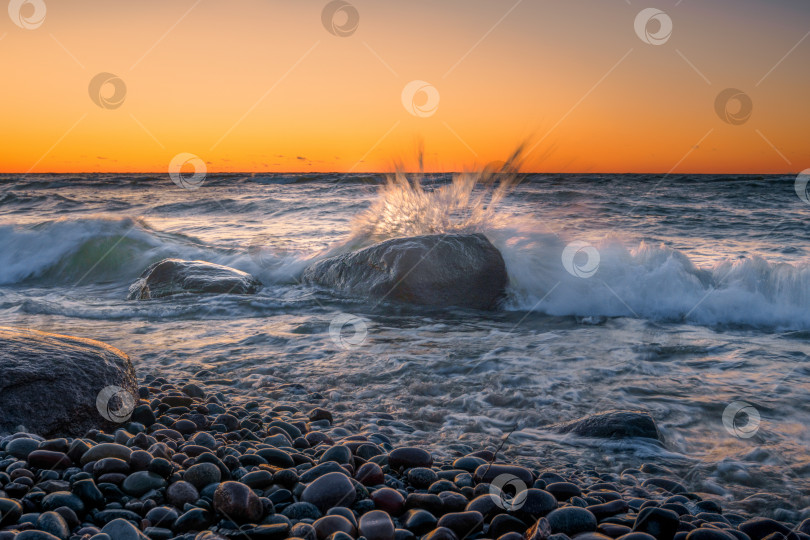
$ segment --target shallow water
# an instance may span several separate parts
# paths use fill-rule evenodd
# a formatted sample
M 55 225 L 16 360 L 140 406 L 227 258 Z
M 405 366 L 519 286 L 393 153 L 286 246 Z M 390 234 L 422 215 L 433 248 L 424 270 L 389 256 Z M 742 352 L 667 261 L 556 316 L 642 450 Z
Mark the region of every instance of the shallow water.
M 794 194 L 793 177 L 532 175 L 511 192 L 495 193 L 473 185 L 475 177 L 428 176 L 418 190 L 399 184 L 381 188 L 379 177 L 323 175 L 213 176 L 198 190 L 182 190 L 166 178 L 130 175 L 0 177 L 0 323 L 102 339 L 130 353 L 140 374 L 197 377 L 224 391 L 238 391 L 244 400 L 259 398 L 328 406 L 357 427 L 387 433 L 400 442 L 417 442 L 449 456 L 481 445 L 495 447 L 511 432 L 502 450 L 510 458 L 552 468 L 574 465 L 613 472 L 651 462 L 666 466 L 691 489 L 735 500 L 766 492 L 737 506 L 804 508 L 810 491 L 810 363 L 810 264 L 806 236 L 810 208 Z M 510 295 L 503 309 L 493 313 L 405 306 L 345 297 L 299 284 L 296 278 L 309 261 L 390 237 L 456 230 L 484 232 L 504 255 L 510 276 Z M 256 274 L 266 287 L 253 297 L 205 296 L 126 302 L 128 285 L 151 263 L 168 256 L 201 259 L 228 265 Z M 613 408 L 649 410 L 660 427 L 665 443 L 599 441 L 555 435 L 542 426 Z M 590 274 L 588 254 L 599 256 L 592 277 L 575 277 L 563 265 L 563 249 L 572 241 L 587 242 L 595 251 L 581 251 L 568 262 L 573 273 Z M 727 430 L 722 415 L 735 402 L 747 402 L 760 416 L 758 423 L 741 412 Z

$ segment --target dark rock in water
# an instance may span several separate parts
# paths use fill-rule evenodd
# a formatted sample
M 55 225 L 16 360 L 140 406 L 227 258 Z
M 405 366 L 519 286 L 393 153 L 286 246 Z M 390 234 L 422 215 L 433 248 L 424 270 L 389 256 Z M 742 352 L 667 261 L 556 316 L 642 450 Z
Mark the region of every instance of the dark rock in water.
M 130 288 L 128 299 L 144 300 L 164 297 L 184 293 L 245 294 L 255 294 L 263 285 L 255 278 L 249 274 L 232 268 L 203 261 L 189 261 L 177 259 L 165 259 L 148 267 Z
M 121 351 L 104 343 L 87 339 L 28 330 L 0 327 L 0 433 L 20 431 L 19 426 L 46 437 L 65 436 L 80 436 L 90 429 L 119 427 L 114 421 L 126 421 L 139 397 L 134 369 L 127 355 Z M 110 387 L 121 389 L 111 391 Z
M 573 433 L 583 437 L 606 438 L 628 438 L 639 437 L 660 440 L 660 435 L 654 420 L 650 414 L 640 411 L 608 411 L 595 414 L 566 423 L 551 426 L 551 428 L 563 433 Z
M 494 309 L 504 294 L 508 280 L 504 261 L 499 251 L 481 234 L 439 234 L 387 240 L 358 251 L 334 257 L 316 263 L 304 270 L 303 279 L 308 282 L 336 289 L 345 293 L 417 304 L 445 307 L 454 306 L 478 309 Z

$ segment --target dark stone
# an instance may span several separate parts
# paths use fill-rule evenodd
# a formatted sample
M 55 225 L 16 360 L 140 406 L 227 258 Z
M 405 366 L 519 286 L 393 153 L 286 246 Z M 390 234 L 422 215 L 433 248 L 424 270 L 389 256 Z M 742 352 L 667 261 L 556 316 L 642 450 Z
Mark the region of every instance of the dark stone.
M 144 300 L 164 297 L 184 293 L 245 294 L 255 294 L 261 287 L 261 283 L 251 275 L 232 268 L 203 261 L 189 261 L 177 259 L 165 259 L 149 266 L 129 289 L 128 300 Z
M 493 464 L 482 464 L 476 468 L 474 473 L 473 478 L 476 483 L 490 483 L 498 477 L 502 475 L 508 475 L 514 477 L 522 482 L 528 487 L 532 485 L 535 480 L 531 471 L 523 467 L 509 465 Z
M 16 523 L 23 513 L 22 505 L 18 501 L 6 498 L 0 498 L 0 525 L 8 525 Z
M 652 535 L 658 540 L 672 540 L 678 529 L 679 523 L 679 516 L 675 512 L 655 507 L 647 507 L 640 510 L 633 527 L 633 532 L 644 532 Z
M 685 540 L 736 540 L 735 536 L 719 529 L 711 528 L 698 528 L 688 533 Z
M 212 523 L 212 517 L 209 511 L 202 508 L 192 508 L 180 515 L 171 528 L 177 532 L 183 532 L 195 530 L 198 531 L 206 528 Z
M 166 480 L 154 473 L 146 471 L 139 471 L 128 476 L 122 485 L 123 490 L 127 493 L 132 495 L 139 496 L 143 495 L 149 491 L 159 489 L 166 486 Z
M 789 534 L 790 529 L 781 523 L 769 518 L 753 518 L 742 523 L 738 526 L 738 530 L 746 534 L 753 540 L 761 540 L 773 533 L 777 532 L 785 535 Z
M 303 472 L 300 476 L 300 481 L 303 483 L 309 483 L 322 476 L 329 473 L 336 472 L 340 474 L 348 475 L 348 471 L 335 462 L 325 462 Z
M 263 507 L 261 501 L 251 488 L 239 482 L 232 481 L 228 481 L 219 485 L 214 493 L 213 502 L 214 509 L 228 519 L 239 521 L 258 522 L 261 518 L 263 514 Z
M 492 537 L 497 538 L 509 533 L 524 533 L 528 526 L 521 520 L 513 516 L 506 514 L 501 514 L 494 517 L 491 522 L 487 533 Z
M 407 476 L 408 482 L 416 488 L 419 489 L 425 489 L 438 480 L 437 474 L 431 469 L 423 467 L 418 467 L 409 469 Z
M 311 503 L 305 502 L 295 502 L 284 508 L 281 513 L 284 516 L 292 520 L 311 519 L 317 519 L 321 517 L 321 513 L 318 508 L 318 507 Z
M 35 450 L 28 455 L 27 462 L 33 467 L 43 469 L 50 469 L 54 470 L 59 469 L 64 469 L 71 466 L 72 462 L 65 453 L 46 450 Z
M 321 512 L 325 512 L 330 508 L 337 506 L 349 506 L 355 501 L 355 487 L 346 475 L 336 472 L 332 472 L 319 477 L 306 487 L 301 495 L 301 501 L 314 504 Z
M 673 480 L 662 478 L 651 478 L 646 480 L 642 484 L 643 487 L 651 487 L 649 486 L 658 487 L 673 494 L 680 493 L 685 493 L 688 491 L 685 486 Z
M 456 512 L 443 515 L 439 520 L 437 526 L 440 528 L 445 527 L 453 531 L 457 537 L 462 538 L 473 535 L 482 529 L 484 523 L 484 519 L 482 514 L 476 511 L 467 511 L 463 512 Z
M 546 518 L 543 517 L 537 520 L 526 533 L 526 540 L 546 540 L 552 536 L 551 531 L 551 525 Z
M 440 527 L 435 529 L 423 537 L 422 540 L 458 540 L 458 538 L 453 531 L 447 528 Z
M 545 516 L 557 507 L 557 501 L 553 495 L 547 491 L 534 488 L 529 488 L 520 493 L 516 493 L 512 500 L 512 505 L 516 508 L 512 511 L 521 518 L 531 518 L 533 520 L 541 516 Z
M 101 391 L 110 385 L 124 389 L 122 394 L 113 396 L 103 405 L 109 417 L 126 419 L 137 401 L 137 387 L 134 369 L 126 354 L 104 343 L 92 340 L 28 330 L 0 327 L 0 365 L 2 369 L 0 380 L 0 432 L 15 432 L 18 425 L 23 425 L 29 430 L 45 437 L 68 436 L 77 437 L 94 428 L 115 429 L 119 425 L 102 417 L 97 407 L 97 399 Z
M 619 411 L 615 410 L 591 415 L 566 423 L 549 426 L 554 430 L 563 433 L 572 433 L 583 437 L 604 438 L 628 438 L 639 437 L 660 440 L 660 435 L 654 420 L 650 414 L 642 411 Z
M 185 504 L 193 504 L 199 497 L 199 493 L 193 485 L 184 481 L 178 481 L 169 485 L 166 494 L 168 501 L 174 506 L 180 509 L 182 509 Z
M 400 447 L 391 451 L 388 456 L 388 464 L 391 469 L 397 470 L 401 468 L 407 469 L 415 467 L 430 467 L 433 463 L 433 459 L 430 453 L 422 449 L 413 447 Z
M 597 519 L 599 521 L 611 516 L 626 512 L 629 508 L 627 502 L 622 499 L 618 499 L 604 503 L 586 507 Z
M 374 510 L 362 515 L 359 522 L 359 530 L 360 534 L 369 540 L 394 540 L 395 534 L 395 527 L 393 522 L 388 514 L 382 511 Z
M 376 489 L 371 495 L 371 499 L 374 503 L 375 507 L 396 516 L 400 515 L 405 510 L 405 498 L 397 491 L 391 488 L 385 487 L 387 488 Z M 444 506 L 442 502 L 442 507 Z
M 336 532 L 343 532 L 353 537 L 356 536 L 356 526 L 343 516 L 337 515 L 329 515 L 317 519 L 312 525 L 316 532 L 317 538 L 324 539 Z
M 556 509 L 546 516 L 552 531 L 555 533 L 563 533 L 571 537 L 577 534 L 588 532 L 596 531 L 597 527 L 597 521 L 593 514 L 583 508 L 570 506 Z
M 369 462 L 362 465 L 356 472 L 355 477 L 360 483 L 366 486 L 375 486 L 384 483 L 384 473 L 378 464 L 371 462 Z
M 503 297 L 508 280 L 504 261 L 499 251 L 481 234 L 439 234 L 387 240 L 361 250 L 320 261 L 307 268 L 302 276 L 305 281 L 339 290 L 345 293 L 440 307 L 454 306 L 478 309 L 493 309 Z
M 547 485 L 546 490 L 554 496 L 559 501 L 566 501 L 573 497 L 578 497 L 582 495 L 581 490 L 575 484 L 568 482 L 556 482 Z
M 153 526 L 160 527 L 169 527 L 179 516 L 178 512 L 173 508 L 165 506 L 159 506 L 148 511 L 145 517 Z
M 44 531 L 61 540 L 67 540 L 70 534 L 70 530 L 66 521 L 61 515 L 52 511 L 41 513 L 36 522 L 37 529 Z
M 221 479 L 221 474 L 220 470 L 215 464 L 202 462 L 194 464 L 185 471 L 183 478 L 185 481 L 190 483 L 199 490 L 210 484 L 219 482 Z
M 406 512 L 406 513 L 401 520 L 406 528 L 415 534 L 420 536 L 434 529 L 438 521 L 434 515 L 426 510 L 420 509 L 413 509 Z
M 340 464 L 347 464 L 351 462 L 352 458 L 351 450 L 346 445 L 335 445 L 326 450 L 322 455 L 319 460 L 320 463 L 330 462 L 331 461 Z

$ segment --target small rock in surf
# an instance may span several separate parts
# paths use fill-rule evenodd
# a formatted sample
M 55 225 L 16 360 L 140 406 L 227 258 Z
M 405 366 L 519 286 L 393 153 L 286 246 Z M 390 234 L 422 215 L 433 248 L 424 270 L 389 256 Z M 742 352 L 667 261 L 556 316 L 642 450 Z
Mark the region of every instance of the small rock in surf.
M 565 423 L 552 426 L 550 427 L 556 431 L 563 433 L 572 433 L 583 437 L 604 438 L 615 438 L 619 439 L 639 437 L 660 440 L 660 435 L 654 420 L 650 414 L 642 411 L 621 411 L 615 410 L 591 415 Z
M 249 274 L 229 267 L 203 261 L 189 261 L 177 259 L 165 259 L 148 267 L 130 287 L 128 299 L 147 300 L 185 293 L 244 294 L 256 294 L 262 285 L 258 280 Z

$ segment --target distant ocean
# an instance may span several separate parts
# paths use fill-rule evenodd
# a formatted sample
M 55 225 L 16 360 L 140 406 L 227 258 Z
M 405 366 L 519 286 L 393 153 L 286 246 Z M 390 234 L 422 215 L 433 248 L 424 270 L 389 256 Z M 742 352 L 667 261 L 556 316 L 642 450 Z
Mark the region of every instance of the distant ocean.
M 182 189 L 162 175 L 0 175 L 0 324 L 100 339 L 129 353 L 139 374 L 216 379 L 224 392 L 294 404 L 323 395 L 330 408 L 359 429 L 382 432 L 399 443 L 419 443 L 439 453 L 483 444 L 494 448 L 511 432 L 501 451 L 516 461 L 617 471 L 650 463 L 668 468 L 694 491 L 747 499 L 752 510 L 810 491 L 810 248 L 810 206 L 797 197 L 790 176 L 531 175 L 504 194 L 477 184 L 475 176 L 425 175 L 419 187 L 386 183 L 382 175 L 212 175 L 197 189 Z M 299 274 L 311 261 L 393 237 L 453 231 L 483 232 L 503 254 L 510 278 L 509 295 L 501 311 L 483 312 L 398 305 L 345 296 L 298 283 Z M 127 288 L 149 264 L 166 257 L 207 260 L 257 275 L 265 286 L 256 296 L 198 296 L 127 302 Z M 663 445 L 634 441 L 597 441 L 556 435 L 541 427 L 609 409 L 639 409 L 651 412 L 664 436 Z

